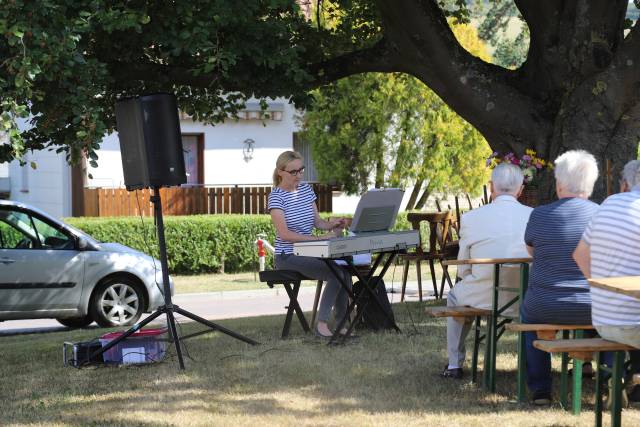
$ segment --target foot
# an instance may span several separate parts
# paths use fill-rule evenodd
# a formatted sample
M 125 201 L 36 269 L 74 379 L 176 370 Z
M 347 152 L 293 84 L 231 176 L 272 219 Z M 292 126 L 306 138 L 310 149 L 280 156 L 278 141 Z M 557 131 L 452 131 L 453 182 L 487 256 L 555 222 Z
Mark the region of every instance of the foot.
M 547 391 L 537 391 L 533 393 L 532 400 L 532 404 L 536 406 L 548 406 L 552 403 L 551 397 L 551 393 Z
M 315 334 L 317 337 L 324 338 L 331 338 L 333 335 L 326 322 L 318 322 L 316 328 Z
M 444 378 L 458 379 L 462 379 L 463 375 L 463 371 L 462 368 L 448 368 L 448 364 L 440 374 L 441 377 Z
M 627 395 L 629 402 L 640 402 L 640 385 L 634 385 L 629 390 L 627 394 Z
M 348 329 L 346 328 L 344 328 L 340 330 L 340 335 L 341 337 L 345 337 L 351 339 L 355 339 L 359 338 L 359 335 L 354 334 L 353 331 L 347 336 Z
M 582 375 L 583 379 L 590 379 L 594 377 L 594 372 L 591 364 L 584 364 L 582 368 Z M 571 376 L 573 375 L 573 368 L 568 369 L 568 375 Z

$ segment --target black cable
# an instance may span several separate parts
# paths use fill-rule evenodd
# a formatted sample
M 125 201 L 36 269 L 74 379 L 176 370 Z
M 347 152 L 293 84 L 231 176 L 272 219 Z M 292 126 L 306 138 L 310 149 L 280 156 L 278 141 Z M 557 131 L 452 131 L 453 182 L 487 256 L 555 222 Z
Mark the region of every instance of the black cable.
M 160 292 L 164 297 L 164 290 L 157 281 L 157 274 L 158 270 L 155 259 L 152 254 L 149 244 L 147 240 L 147 231 L 142 214 L 138 195 L 138 191 L 136 188 L 135 192 L 136 200 L 138 208 L 138 211 L 142 226 L 142 230 L 143 240 L 148 253 L 152 258 L 154 269 L 154 283 Z
M 186 344 L 186 340 L 180 340 L 179 337 L 176 337 L 182 347 L 187 358 L 196 363 L 197 363 L 201 362 L 193 358 L 190 354 Z M 183 334 L 182 324 L 174 317 L 175 322 L 177 325 L 179 329 L 179 336 L 182 336 Z

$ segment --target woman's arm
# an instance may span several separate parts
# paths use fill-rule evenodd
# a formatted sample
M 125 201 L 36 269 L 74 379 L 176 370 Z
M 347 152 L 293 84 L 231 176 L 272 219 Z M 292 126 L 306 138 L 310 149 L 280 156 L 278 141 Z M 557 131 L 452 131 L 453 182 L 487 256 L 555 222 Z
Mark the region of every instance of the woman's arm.
M 529 254 L 529 255 L 533 257 L 534 255 L 534 247 L 529 245 L 526 245 L 526 249 Z
M 318 212 L 317 207 L 314 202 L 313 206 L 314 212 L 314 226 L 319 229 L 324 230 L 334 230 L 338 228 L 345 228 L 346 224 L 346 218 L 339 218 L 329 221 L 324 220 L 320 217 Z
M 297 242 L 305 241 L 326 240 L 336 236 L 332 233 L 319 236 L 307 235 L 294 232 L 288 229 L 285 218 L 284 211 L 280 209 L 271 209 L 270 213 L 272 221 L 276 230 L 277 235 L 283 240 L 294 243 Z
M 578 245 L 573 253 L 573 258 L 581 271 L 586 278 L 591 278 L 590 266 L 591 262 L 590 251 L 590 247 L 585 241 L 581 239 Z

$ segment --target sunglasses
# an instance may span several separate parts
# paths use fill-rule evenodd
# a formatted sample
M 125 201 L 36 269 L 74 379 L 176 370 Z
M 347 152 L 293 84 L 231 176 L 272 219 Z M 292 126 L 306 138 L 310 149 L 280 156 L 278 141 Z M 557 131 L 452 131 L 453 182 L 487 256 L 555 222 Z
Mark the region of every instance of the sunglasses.
M 284 172 L 286 172 L 293 176 L 301 175 L 304 172 L 305 168 L 303 165 L 300 169 L 288 171 L 289 170 L 284 170 Z

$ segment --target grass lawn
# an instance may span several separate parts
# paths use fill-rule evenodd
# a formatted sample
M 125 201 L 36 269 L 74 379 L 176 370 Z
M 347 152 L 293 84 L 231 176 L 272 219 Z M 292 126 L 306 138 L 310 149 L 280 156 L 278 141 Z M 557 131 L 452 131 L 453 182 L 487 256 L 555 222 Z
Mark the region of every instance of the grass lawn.
M 87 340 L 103 332 L 95 330 L 3 337 L 1 345 L 0 425 L 51 425 L 55 426 L 116 425 L 154 426 L 189 425 L 299 426 L 310 425 L 478 426 L 594 425 L 592 382 L 586 380 L 582 415 L 576 417 L 562 410 L 557 404 L 545 410 L 509 402 L 514 398 L 516 377 L 515 334 L 507 333 L 499 344 L 497 394 L 488 393 L 464 380 L 444 380 L 437 377 L 445 362 L 445 321 L 436 319 L 428 320 L 422 315 L 424 303 L 395 304 L 396 319 L 404 333 L 361 334 L 360 338 L 344 346 L 332 347 L 301 333 L 297 324 L 292 325 L 292 339 L 278 340 L 284 316 L 239 319 L 219 322 L 225 326 L 260 341 L 261 345 L 252 347 L 218 333 L 199 336 L 187 341 L 188 350 L 187 371 L 180 372 L 174 355 L 157 365 L 134 367 L 63 368 L 61 361 L 61 346 L 64 341 Z M 623 425 L 640 425 L 640 409 L 624 410 Z M 196 331 L 196 325 L 186 324 L 181 327 L 184 333 Z
M 258 272 L 244 272 L 246 273 L 226 274 L 206 274 L 191 276 L 172 275 L 175 285 L 176 293 L 190 293 L 260 289 L 267 289 L 266 284 L 259 282 Z M 402 265 L 392 265 L 384 277 L 386 285 L 394 284 L 401 285 L 402 280 Z M 422 270 L 423 290 L 433 289 L 428 264 L 422 262 Z M 415 263 L 412 263 L 409 272 L 408 281 L 417 281 L 417 276 Z M 436 265 L 436 274 L 439 285 L 441 274 L 441 267 Z M 316 281 L 304 281 L 301 286 L 316 286 Z M 456 271 L 451 268 L 450 271 Z

